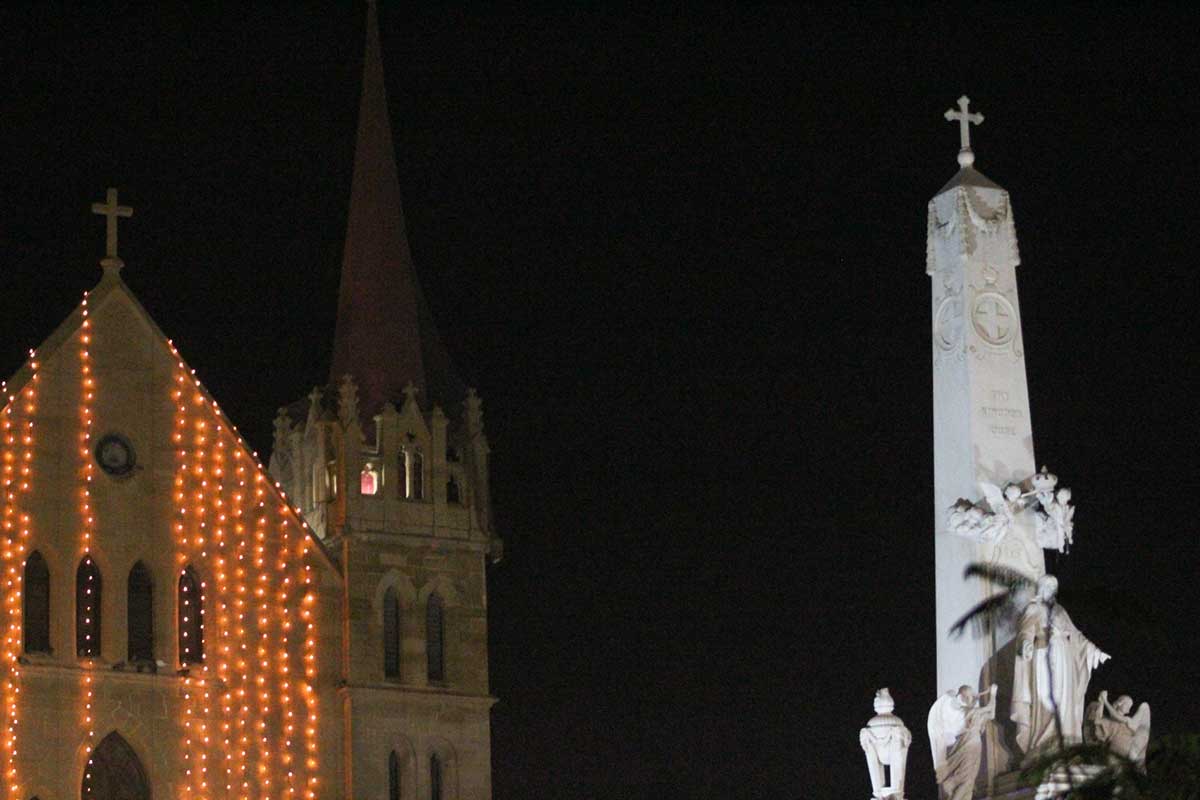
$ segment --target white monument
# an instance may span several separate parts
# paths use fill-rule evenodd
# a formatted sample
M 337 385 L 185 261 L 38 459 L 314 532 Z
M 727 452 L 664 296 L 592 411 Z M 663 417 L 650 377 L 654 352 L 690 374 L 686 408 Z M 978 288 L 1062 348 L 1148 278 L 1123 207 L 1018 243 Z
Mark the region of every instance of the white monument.
M 1114 704 L 1109 704 L 1107 690 L 1100 692 L 1099 699 L 1088 705 L 1084 724 L 1084 738 L 1088 741 L 1101 742 L 1107 745 L 1110 751 L 1120 757 L 1144 765 L 1150 732 L 1151 714 L 1149 705 L 1143 702 L 1133 714 L 1133 700 L 1127 695 L 1120 696 Z
M 991 586 L 963 579 L 966 565 L 978 562 L 1009 567 L 1035 578 L 1044 573 L 1044 559 L 1037 537 L 1032 478 L 1036 472 L 1015 268 L 1019 261 L 1011 201 L 1006 191 L 974 169 L 969 125 L 983 123 L 982 115 L 968 113 L 969 98 L 961 97 L 958 110 L 946 111 L 946 118 L 960 123 L 959 171 L 928 204 L 927 271 L 931 278 L 935 450 L 937 685 L 942 687 L 1007 685 L 985 666 L 1009 641 L 999 638 L 950 637 L 952 624 L 991 593 Z
M 887 687 L 877 691 L 873 703 L 875 714 L 860 732 L 860 743 L 865 753 L 872 786 L 872 800 L 904 800 L 904 786 L 907 755 L 912 738 L 911 733 L 894 713 L 894 702 Z
M 964 685 L 956 691 L 949 691 L 940 697 L 930 709 L 927 724 L 936 779 L 941 791 L 941 796 L 947 800 L 971 800 L 982 762 L 982 735 L 986 724 L 994 719 L 998 690 L 994 683 L 984 695 L 988 697 L 987 703 L 969 686 Z
M 1058 580 L 1052 575 L 1044 575 L 1037 582 L 1037 595 L 1023 608 L 1018 627 L 1011 700 L 1011 718 L 1017 725 L 1016 740 L 1027 761 L 1034 755 L 1082 742 L 1086 691 L 1093 670 L 1110 658 L 1076 628 L 1065 608 L 1056 602 Z

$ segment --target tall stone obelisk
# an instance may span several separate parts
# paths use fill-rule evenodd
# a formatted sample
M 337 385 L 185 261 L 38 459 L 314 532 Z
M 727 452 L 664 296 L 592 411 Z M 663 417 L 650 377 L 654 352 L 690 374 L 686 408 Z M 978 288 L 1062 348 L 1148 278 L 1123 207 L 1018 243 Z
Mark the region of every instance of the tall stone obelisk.
M 974 562 L 1003 565 L 1037 577 L 1045 572 L 1043 552 L 1035 540 L 1031 514 L 1017 514 L 1008 533 L 991 541 L 952 532 L 947 511 L 960 497 L 975 502 L 982 500 L 981 481 L 1000 487 L 1028 481 L 1035 471 L 1035 464 L 1015 268 L 1019 261 L 1010 197 L 1005 190 L 974 169 L 969 126 L 982 123 L 982 115 L 968 113 L 968 98 L 962 97 L 957 111 L 947 111 L 946 118 L 960 123 L 959 171 L 928 204 L 927 272 L 931 277 L 934 399 L 937 670 L 938 690 L 943 691 L 965 684 L 983 689 L 1003 668 L 1005 657 L 996 658 L 985 677 L 983 668 L 1008 642 L 995 633 L 991 638 L 953 637 L 948 633 L 954 622 L 994 590 L 981 582 L 964 580 L 964 567 Z

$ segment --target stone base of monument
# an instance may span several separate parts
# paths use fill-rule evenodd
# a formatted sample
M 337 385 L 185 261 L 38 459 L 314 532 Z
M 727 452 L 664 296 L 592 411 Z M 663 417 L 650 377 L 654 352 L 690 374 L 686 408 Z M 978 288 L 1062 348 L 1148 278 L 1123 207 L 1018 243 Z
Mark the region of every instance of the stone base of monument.
M 1052 800 L 1073 788 L 1077 788 L 1089 781 L 1103 771 L 1104 767 L 1100 765 L 1075 765 L 1068 767 L 1058 767 L 1048 775 L 1037 788 L 1034 800 Z
M 977 800 L 1033 800 L 1037 789 L 1023 782 L 1019 772 L 1014 772 L 997 776 L 992 784 L 990 791 L 977 791 Z

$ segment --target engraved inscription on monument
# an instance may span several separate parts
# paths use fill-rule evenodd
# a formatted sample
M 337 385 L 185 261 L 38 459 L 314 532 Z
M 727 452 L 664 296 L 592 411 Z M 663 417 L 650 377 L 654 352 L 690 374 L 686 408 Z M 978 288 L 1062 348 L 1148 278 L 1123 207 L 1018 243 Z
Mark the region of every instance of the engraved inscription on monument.
M 991 390 L 989 403 L 981 406 L 979 410 L 980 415 L 988 424 L 988 430 L 992 435 L 1001 436 L 1017 436 L 1015 423 L 1024 417 L 1024 412 L 1020 409 L 1009 406 L 1009 392 L 1000 390 Z

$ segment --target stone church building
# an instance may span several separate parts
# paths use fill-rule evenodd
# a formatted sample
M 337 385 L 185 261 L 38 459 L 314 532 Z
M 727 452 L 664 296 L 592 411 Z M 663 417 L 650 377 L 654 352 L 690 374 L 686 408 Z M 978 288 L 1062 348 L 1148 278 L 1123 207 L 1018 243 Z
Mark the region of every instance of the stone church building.
M 115 191 L 92 209 L 108 218 L 108 250 L 100 283 L 0 389 L 0 511 L 4 578 L 0 617 L 0 766 L 5 800 L 168 800 L 334 800 L 488 800 L 491 787 L 485 569 L 501 552 L 489 514 L 488 452 L 479 397 L 456 379 L 422 296 L 406 238 L 385 95 L 377 21 L 369 5 L 361 105 L 330 382 L 278 411 L 269 466 L 260 460 L 121 279 L 115 227 L 130 211 L 118 205 Z

